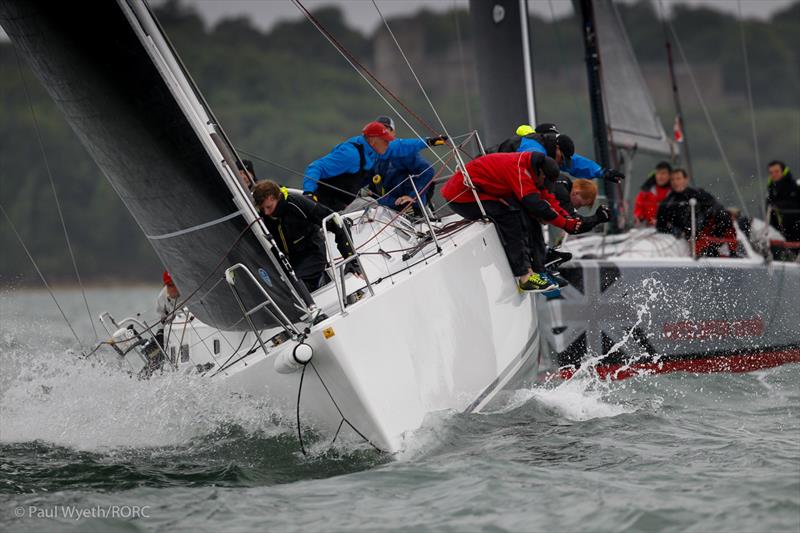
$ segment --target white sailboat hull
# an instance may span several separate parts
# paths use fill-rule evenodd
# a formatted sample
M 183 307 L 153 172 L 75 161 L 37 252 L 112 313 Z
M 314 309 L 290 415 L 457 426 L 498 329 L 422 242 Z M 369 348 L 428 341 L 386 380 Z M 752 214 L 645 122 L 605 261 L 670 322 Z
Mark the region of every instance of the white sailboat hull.
M 376 293 L 348 307 L 344 314 L 338 314 L 315 325 L 306 341 L 313 349 L 312 363 L 305 370 L 301 398 L 301 424 L 311 425 L 323 433 L 336 432 L 343 417 L 380 450 L 397 452 L 410 432 L 421 426 L 427 413 L 440 410 L 475 411 L 485 406 L 512 378 L 535 377 L 539 354 L 538 323 L 534 298 L 518 291 L 493 224 L 475 223 L 443 243 L 443 252 L 375 286 Z M 224 364 L 224 358 L 210 351 L 216 329 L 195 322 L 184 335 L 184 344 L 190 344 L 188 365 L 215 363 L 209 374 L 224 382 L 232 391 L 268 398 L 280 411 L 294 418 L 301 373 L 281 374 L 275 370 L 275 360 L 296 344 L 291 340 L 265 353 L 262 349 L 215 374 Z M 179 331 L 184 326 L 178 321 L 172 327 Z M 255 338 L 252 334 L 244 344 L 252 344 Z M 229 339 L 234 346 L 242 336 Z M 326 295 L 314 294 L 322 302 Z M 180 335 L 172 333 L 173 343 Z

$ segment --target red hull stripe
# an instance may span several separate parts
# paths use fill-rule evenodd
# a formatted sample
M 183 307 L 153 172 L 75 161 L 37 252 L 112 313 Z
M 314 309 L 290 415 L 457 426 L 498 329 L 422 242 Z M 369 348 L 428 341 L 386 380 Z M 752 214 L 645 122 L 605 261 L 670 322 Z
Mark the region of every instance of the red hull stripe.
M 596 369 L 598 376 L 602 379 L 618 380 L 636 376 L 643 373 L 654 374 L 672 372 L 708 373 L 721 372 L 746 372 L 778 366 L 790 363 L 800 363 L 800 346 L 770 351 L 764 351 L 753 353 L 744 353 L 693 359 L 681 359 L 673 360 L 665 359 L 659 362 L 637 363 L 627 366 L 618 364 L 610 365 L 598 365 Z M 564 368 L 559 371 L 560 376 L 565 379 L 569 379 L 576 371 L 572 368 Z

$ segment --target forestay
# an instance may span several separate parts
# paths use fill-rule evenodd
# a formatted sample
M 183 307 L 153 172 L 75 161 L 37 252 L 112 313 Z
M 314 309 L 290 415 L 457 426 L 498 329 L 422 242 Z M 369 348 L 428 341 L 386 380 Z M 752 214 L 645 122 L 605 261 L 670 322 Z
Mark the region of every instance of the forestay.
M 164 38 L 151 16 L 148 20 L 150 34 L 132 14 L 150 16 L 142 2 L 106 1 L 84 6 L 69 2 L 30 2 L 26 0 L 1 0 L 0 23 L 29 64 L 124 203 L 185 296 L 198 290 L 187 306 L 202 321 L 223 329 L 247 330 L 241 311 L 228 285 L 222 281 L 225 268 L 240 262 L 251 269 L 289 320 L 296 321 L 303 312 L 289 280 L 262 243 L 252 229 L 266 232 L 257 223 L 246 196 L 220 154 L 232 151 L 184 69 L 166 69 L 163 64 L 181 65 L 170 49 L 157 49 L 153 43 Z M 259 329 L 278 325 L 276 320 L 263 311 L 251 317 Z M 259 303 L 255 290 L 240 292 L 245 306 L 252 307 Z M 180 84 L 191 89 L 181 95 L 175 87 Z M 126 243 L 108 242 L 110 247 L 125 247 Z

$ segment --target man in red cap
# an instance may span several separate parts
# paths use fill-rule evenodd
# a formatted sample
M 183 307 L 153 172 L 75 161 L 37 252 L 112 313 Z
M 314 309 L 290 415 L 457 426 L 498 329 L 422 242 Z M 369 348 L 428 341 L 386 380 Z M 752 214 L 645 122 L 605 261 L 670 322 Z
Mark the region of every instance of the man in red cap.
M 469 220 L 479 219 L 482 215 L 475 197 L 476 192 L 488 217 L 495 223 L 501 238 L 512 272 L 518 279 L 518 286 L 521 291 L 543 292 L 557 287 L 547 275 L 543 264 L 532 264 L 528 243 L 529 237 L 525 216 L 563 229 L 569 233 L 579 233 L 582 223 L 581 219 L 569 215 L 559 206 L 555 197 L 546 189 L 545 180 L 555 180 L 559 172 L 558 166 L 554 160 L 541 154 L 532 152 L 487 154 L 466 164 L 466 170 L 474 187 L 473 192 L 460 171 L 456 172 L 442 188 L 442 195 L 456 213 Z M 533 254 L 534 259 L 541 254 Z
M 177 306 L 177 302 L 180 294 L 168 271 L 164 271 L 162 276 L 163 286 L 157 298 L 156 310 L 159 315 L 162 324 L 174 318 L 173 314 Z
M 310 196 L 335 211 L 341 210 L 351 203 L 360 189 L 371 181 L 378 156 L 385 153 L 394 136 L 387 126 L 379 122 L 375 121 L 367 124 L 363 129 L 361 135 L 353 137 L 335 147 L 325 156 L 312 162 L 305 171 L 303 185 L 304 194 Z
M 303 193 L 311 197 L 335 211 L 340 211 L 352 202 L 361 188 L 371 184 L 379 157 L 387 152 L 389 145 L 395 138 L 394 131 L 385 124 L 376 120 L 365 125 L 361 135 L 351 138 L 335 147 L 325 156 L 312 162 L 304 172 Z M 431 146 L 443 144 L 447 137 L 441 136 L 424 141 Z M 405 140 L 398 140 L 398 144 Z

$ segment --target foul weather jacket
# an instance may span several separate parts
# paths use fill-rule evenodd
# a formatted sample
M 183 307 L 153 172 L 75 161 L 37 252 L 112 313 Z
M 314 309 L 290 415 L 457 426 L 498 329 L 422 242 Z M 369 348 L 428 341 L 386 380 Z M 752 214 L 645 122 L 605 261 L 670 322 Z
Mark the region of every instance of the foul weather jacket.
M 563 228 L 569 215 L 559 205 L 557 199 L 549 192 L 545 186 L 537 187 L 531 174 L 532 162 L 535 158 L 543 158 L 545 155 L 529 152 L 495 153 L 479 157 L 466 164 L 466 169 L 478 193 L 478 197 L 482 200 L 503 202 L 505 198 L 515 198 L 529 214 L 542 221 Z M 458 170 L 446 183 L 442 189 L 442 196 L 449 202 L 462 203 L 475 202 L 474 194 L 466 184 L 463 174 Z
M 282 252 L 286 255 L 298 278 L 306 282 L 314 281 L 320 277 L 327 266 L 327 258 L 321 230 L 323 219 L 333 212 L 329 208 L 302 195 L 282 189 L 283 196 L 279 201 L 272 216 L 261 216 L 267 228 L 273 236 Z M 329 221 L 328 230 L 334 233 L 338 249 L 344 258 L 352 254 L 344 229 Z
M 380 197 L 378 203 L 396 209 L 395 201 L 402 196 L 407 196 L 416 199 L 414 188 L 408 176 L 416 176 L 413 179 L 424 205 L 432 192 L 426 188 L 433 178 L 435 173 L 431 164 L 418 153 L 429 145 L 420 139 L 395 139 L 389 143 L 389 147 L 385 153 L 379 156 L 370 188 L 374 192 Z
M 787 171 L 785 176 L 776 182 L 769 182 L 767 205 L 772 207 L 773 211 L 770 218 L 770 224 L 781 232 L 787 241 L 800 241 L 800 188 L 791 173 Z
M 636 197 L 634 207 L 634 216 L 635 220 L 644 222 L 653 227 L 656 223 L 656 217 L 660 203 L 668 196 L 671 191 L 669 183 L 663 186 L 659 186 L 656 182 L 655 177 L 651 175 L 644 183 Z
M 688 238 L 691 234 L 691 207 L 688 201 L 693 198 L 698 201 L 695 209 L 696 217 L 696 231 L 699 232 L 704 226 L 708 218 L 712 215 L 724 212 L 722 205 L 709 193 L 702 189 L 688 187 L 680 193 L 672 191 L 658 207 L 656 224 L 656 228 L 659 232 L 670 233 L 677 237 Z
M 304 174 L 303 191 L 309 193 L 316 193 L 320 188 L 319 181 L 327 181 L 334 180 L 343 176 L 352 177 L 346 180 L 348 186 L 343 188 L 354 193 L 369 182 L 379 155 L 371 148 L 362 134 L 351 138 L 344 142 L 337 145 L 325 156 L 312 162 L 307 168 Z
M 583 156 L 574 153 L 571 158 L 560 165 L 560 169 L 577 178 L 594 179 L 599 179 L 603 177 L 604 173 L 604 169 L 597 163 Z M 536 152 L 549 155 L 551 157 L 555 157 L 555 149 L 554 147 L 548 152 L 547 147 L 550 143 L 548 141 L 548 136 L 552 136 L 554 146 L 555 145 L 555 134 L 532 134 L 522 138 L 518 150 L 520 152 Z

